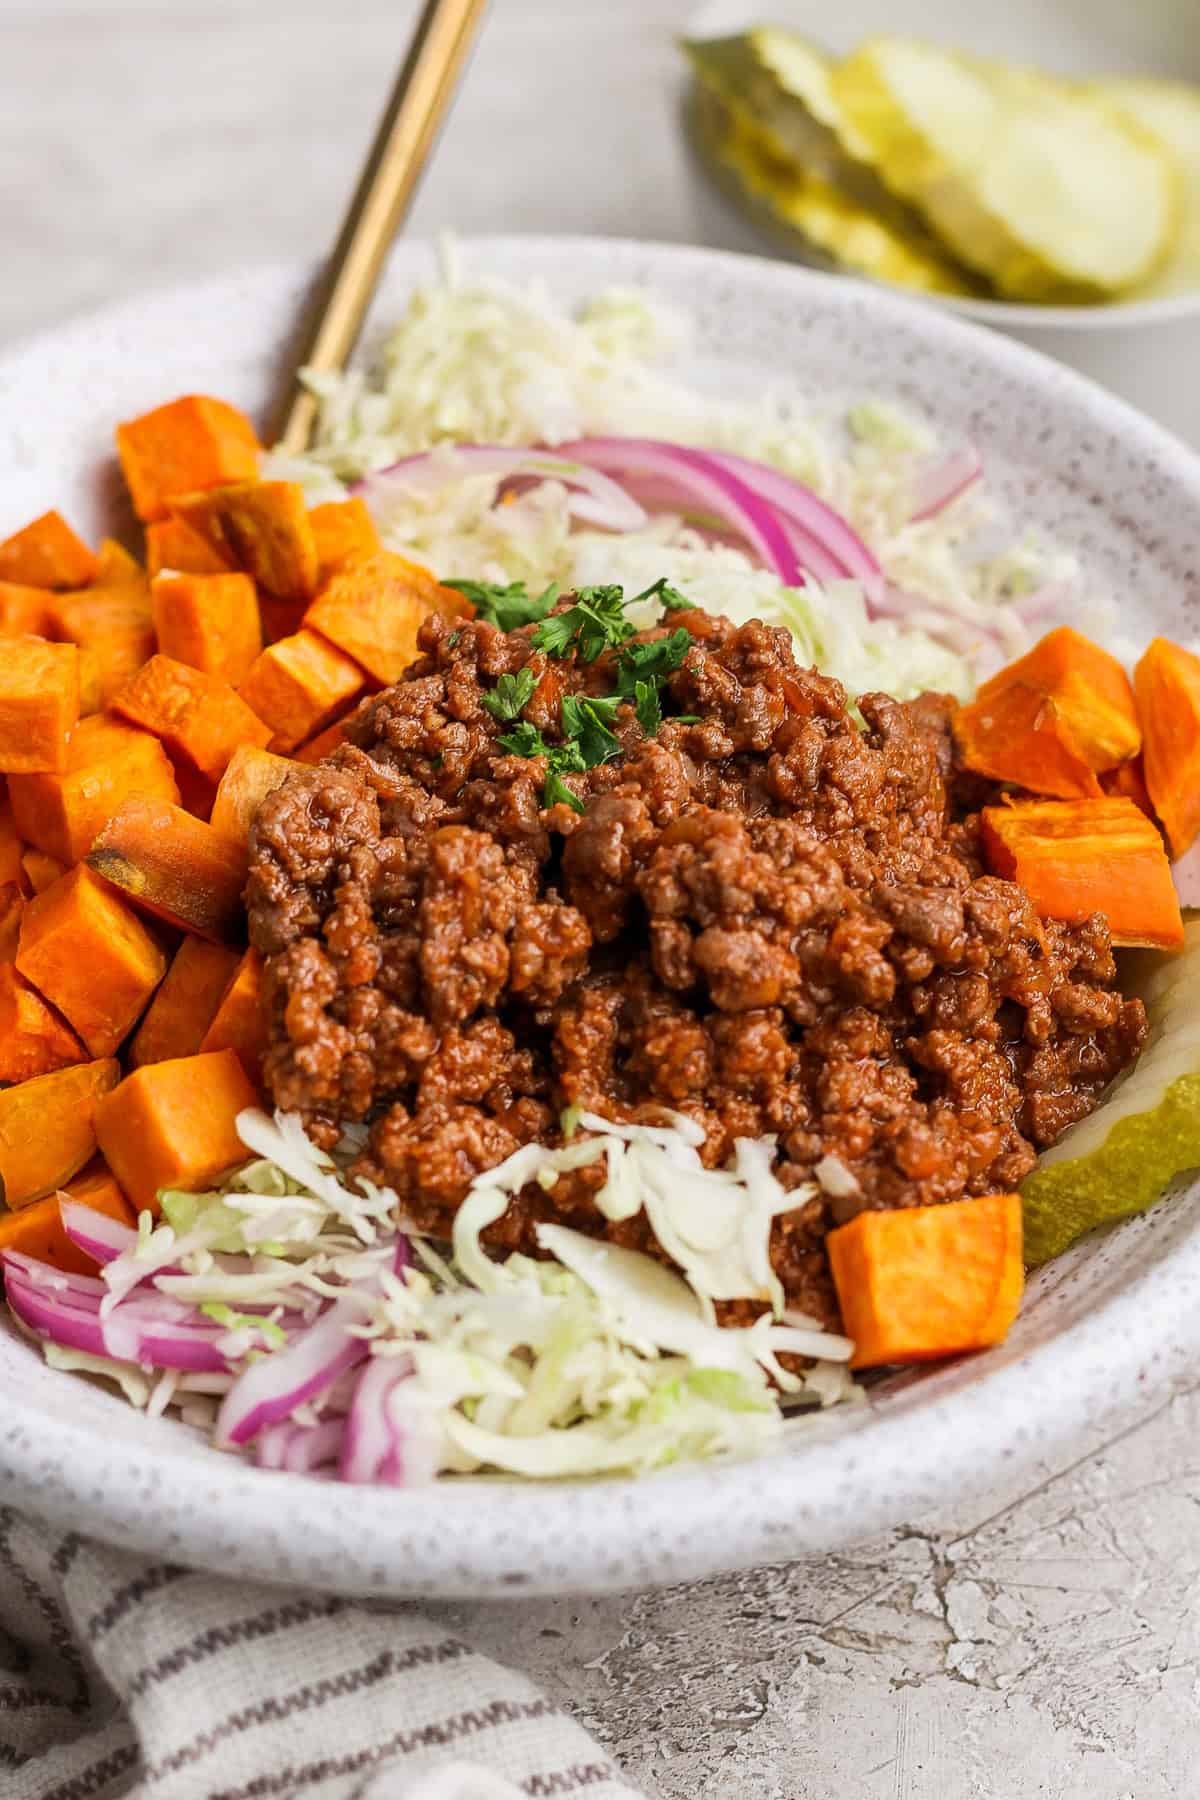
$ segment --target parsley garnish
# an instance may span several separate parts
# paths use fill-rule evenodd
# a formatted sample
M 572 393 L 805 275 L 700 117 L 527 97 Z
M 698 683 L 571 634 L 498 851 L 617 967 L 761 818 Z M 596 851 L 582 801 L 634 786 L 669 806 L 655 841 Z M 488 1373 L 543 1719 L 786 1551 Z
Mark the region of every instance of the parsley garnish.
M 481 696 L 481 704 L 500 722 L 516 720 L 532 697 L 537 683 L 536 677 L 532 669 L 526 665 L 516 675 L 508 674 L 501 675 L 493 690 Z
M 634 634 L 634 627 L 624 616 L 623 588 L 611 585 L 579 589 L 572 606 L 543 620 L 533 635 L 533 644 L 550 656 L 562 659 L 574 649 L 584 663 L 594 662 L 604 650 L 623 642 Z
M 538 756 L 551 756 L 554 752 L 555 747 L 546 742 L 539 729 L 526 721 L 521 721 L 514 726 L 513 732 L 500 736 L 498 741 L 501 746 L 512 754 L 524 758 L 532 758 Z
M 653 681 L 661 684 L 667 676 L 681 666 L 693 641 L 687 630 L 681 627 L 662 638 L 628 646 L 621 651 L 617 671 L 618 693 L 627 697 L 633 696 L 638 681 Z
M 628 604 L 632 605 L 652 599 L 658 599 L 665 611 L 695 610 L 695 604 L 669 583 L 665 577 L 660 577 L 656 582 L 633 598 Z
M 538 597 L 529 596 L 524 581 L 519 581 L 504 585 L 463 580 L 449 580 L 441 584 L 460 593 L 475 606 L 477 616 L 494 624 L 503 631 L 510 631 L 532 622 L 545 619 L 557 599 L 559 590 L 557 584 L 551 583 Z
M 647 737 L 655 737 L 662 722 L 659 682 L 636 680 L 633 695 L 635 711 L 638 721 Z
M 548 808 L 560 803 L 564 803 L 581 815 L 585 810 L 584 802 L 562 780 L 556 771 L 552 769 L 547 776 L 543 792 L 543 806 Z
M 561 711 L 564 736 L 570 741 L 577 742 L 586 767 L 591 768 L 609 760 L 620 753 L 620 742 L 610 728 L 621 702 L 619 695 L 603 698 L 569 695 L 562 700 Z
M 541 804 L 547 808 L 564 801 L 581 814 L 584 809 L 583 803 L 561 779 L 561 772 L 581 773 L 588 767 L 579 743 L 573 739 L 559 747 L 549 744 L 538 729 L 526 721 L 520 721 L 512 732 L 500 738 L 499 743 L 512 754 L 526 758 L 543 757 L 547 760 L 547 772 Z

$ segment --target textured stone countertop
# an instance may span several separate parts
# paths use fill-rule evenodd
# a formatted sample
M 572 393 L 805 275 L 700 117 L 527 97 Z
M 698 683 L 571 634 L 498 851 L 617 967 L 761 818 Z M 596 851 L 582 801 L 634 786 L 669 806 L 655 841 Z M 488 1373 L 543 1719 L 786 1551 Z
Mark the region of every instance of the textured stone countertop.
M 525 1668 L 605 1740 L 648 1794 L 687 1800 L 1159 1800 L 1200 1794 L 1200 1613 L 1200 1398 L 1184 1391 L 1036 1489 L 922 1520 L 840 1556 L 663 1593 L 505 1608 L 444 1607 L 462 1634 Z M 320 249 L 327 241 L 388 85 L 412 7 L 399 0 L 357 0 L 336 8 L 301 0 L 0 0 L 0 210 L 4 244 L 0 341 L 137 289 Z M 673 125 L 676 60 L 671 40 L 694 9 L 684 0 L 495 0 L 489 29 L 412 227 L 601 232 L 715 242 L 716 217 L 693 183 Z M 1017 1 L 988 17 L 1011 22 L 1030 6 Z M 1119 22 L 1128 11 L 1098 0 L 1099 13 Z

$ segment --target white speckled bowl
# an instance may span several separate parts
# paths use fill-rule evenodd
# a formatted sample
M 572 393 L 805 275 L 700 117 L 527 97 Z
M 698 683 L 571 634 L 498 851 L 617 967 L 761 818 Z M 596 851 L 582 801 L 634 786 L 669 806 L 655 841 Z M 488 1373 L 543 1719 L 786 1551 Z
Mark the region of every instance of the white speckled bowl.
M 1020 1321 L 1002 1349 L 877 1388 L 870 1407 L 828 1416 L 755 1463 L 672 1470 L 641 1480 L 533 1488 L 499 1480 L 447 1482 L 427 1491 L 349 1490 L 308 1478 L 261 1472 L 204 1447 L 177 1423 L 149 1421 L 100 1388 L 48 1371 L 31 1345 L 0 1325 L 0 1498 L 111 1541 L 226 1572 L 359 1593 L 468 1596 L 611 1589 L 677 1580 L 830 1548 L 1027 1471 L 1029 1482 L 1087 1438 L 1102 1417 L 1145 1406 L 1184 1374 L 1200 1346 L 1200 1196 L 1193 1191 L 1073 1253 L 1033 1281 Z M 1121 599 L 1134 632 L 1197 632 L 1196 573 L 1200 566 L 1200 462 L 1169 436 L 1077 376 L 1008 341 L 872 289 L 755 259 L 621 242 L 499 239 L 474 246 L 473 264 L 519 278 L 542 277 L 569 300 L 614 281 L 646 285 L 693 310 L 699 326 L 697 378 L 749 393 L 787 374 L 822 403 L 856 394 L 893 394 L 984 449 L 991 480 L 1019 520 L 1080 551 L 1099 585 Z M 112 519 L 118 490 L 110 452 L 112 423 L 181 390 L 211 390 L 257 410 L 268 401 L 305 284 L 303 272 L 269 270 L 129 303 L 33 342 L 0 363 L 0 535 L 52 503 L 93 532 Z M 429 248 L 405 245 L 393 261 L 378 316 L 394 313 L 409 283 L 432 268 Z

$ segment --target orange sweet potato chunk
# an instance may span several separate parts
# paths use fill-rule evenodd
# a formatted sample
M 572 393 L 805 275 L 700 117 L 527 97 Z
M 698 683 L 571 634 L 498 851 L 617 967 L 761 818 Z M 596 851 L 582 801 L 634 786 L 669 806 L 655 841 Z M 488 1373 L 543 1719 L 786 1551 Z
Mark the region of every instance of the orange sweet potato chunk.
M 173 768 L 160 740 L 148 733 L 103 713 L 81 720 L 69 739 L 65 771 L 60 774 L 12 775 L 9 791 L 16 828 L 28 843 L 68 866 L 83 859 L 100 829 L 126 799 L 134 796 L 178 802 L 179 794 Z
M 363 673 L 359 665 L 315 632 L 304 629 L 267 647 L 257 660 L 240 688 L 243 699 L 272 730 L 272 748 L 285 752 L 319 732 L 356 697 L 363 687 Z
M 202 1051 L 233 1050 L 237 1052 L 245 1068 L 256 1082 L 261 1081 L 261 1066 L 268 1044 L 268 1035 L 263 988 L 263 963 L 257 952 L 251 949 L 246 952 L 222 998 L 200 1046 Z
M 364 500 L 358 495 L 343 501 L 324 503 L 313 508 L 309 515 L 316 544 L 319 567 L 319 588 L 324 586 L 330 577 L 350 559 L 371 556 L 382 548 L 376 527 Z
M 240 573 L 193 575 L 169 573 L 155 577 L 150 590 L 158 649 L 166 655 L 237 687 L 262 650 L 262 633 L 256 590 L 250 576 Z
M 310 599 L 317 589 L 319 568 L 314 532 L 300 485 L 285 481 L 248 481 L 203 493 L 178 495 L 172 502 L 172 511 L 237 568 L 245 570 L 265 591 L 279 599 L 299 603 Z
M 66 764 L 68 736 L 79 718 L 79 687 L 78 652 L 73 645 L 47 642 L 37 637 L 7 639 L 0 661 L 0 769 L 6 773 L 62 770 Z
M 845 1332 L 856 1344 L 850 1366 L 857 1368 L 935 1359 L 987 1348 L 1002 1341 L 1018 1312 L 1023 1286 L 1021 1201 L 1017 1194 L 1003 1194 L 888 1212 L 867 1211 L 829 1233 L 826 1242 Z
M 232 568 L 229 560 L 215 549 L 181 519 L 173 516 L 147 524 L 145 536 L 147 574 L 151 579 L 165 570 L 180 573 L 202 575 L 227 573 Z
M 159 987 L 130 1046 L 129 1059 L 133 1067 L 195 1054 L 239 965 L 238 950 L 187 935 L 179 947 L 164 980 Z
M 14 963 L 18 947 L 20 926 L 26 902 L 22 888 L 15 881 L 0 885 L 0 963 Z
M 199 773 L 211 781 L 217 782 L 239 744 L 267 745 L 272 730 L 228 684 L 163 654 L 153 656 L 113 697 L 112 709 L 121 717 L 161 738 L 172 754 L 186 759 Z
M 51 636 L 52 614 L 47 589 L 2 581 L 0 585 L 0 636 Z
M 92 586 L 46 597 L 49 610 L 47 636 L 76 645 L 92 659 L 89 680 L 95 685 L 97 704 L 80 710 L 98 710 L 154 652 L 155 641 L 148 583 L 139 565 L 117 544 L 107 539 L 100 548 L 98 576 Z
M 96 1274 L 96 1265 L 93 1260 L 68 1237 L 62 1223 L 61 1202 L 63 1195 L 130 1227 L 137 1223 L 133 1210 L 113 1177 L 97 1161 L 95 1174 L 83 1172 L 72 1180 L 69 1186 L 13 1213 L 0 1214 L 0 1249 L 17 1251 L 66 1273 Z
M 10 963 L 0 964 L 0 1083 L 20 1082 L 87 1060 L 87 1052 L 68 1025 Z
M 1144 772 L 1150 798 L 1166 832 L 1173 857 L 1180 858 L 1200 833 L 1200 657 L 1159 636 L 1152 641 L 1134 670 L 1137 701 L 1145 735 Z
M 323 730 L 297 747 L 293 753 L 293 760 L 310 765 L 318 764 L 333 753 L 341 744 L 347 741 L 345 727 L 351 714 L 348 710 Z
M 21 859 L 24 847 L 16 824 L 6 783 L 0 780 L 0 884 L 21 883 Z
M 352 559 L 330 578 L 305 615 L 305 627 L 317 631 L 363 666 L 376 682 L 386 686 L 396 681 L 417 655 L 417 633 L 424 620 L 435 611 L 450 619 L 471 617 L 472 605 L 454 590 L 443 588 L 429 571 L 391 552 L 382 551 L 366 559 Z
M 152 916 L 215 942 L 238 938 L 243 924 L 241 893 L 245 878 L 244 859 L 209 825 L 169 802 L 128 799 L 108 820 L 95 839 L 87 857 L 87 868 Z
M 0 1090 L 0 1176 L 3 1198 L 10 1208 L 20 1208 L 64 1186 L 97 1152 L 96 1111 L 101 1098 L 115 1088 L 122 1075 L 118 1061 L 108 1058 L 78 1064 Z
M 1040 915 L 1080 924 L 1098 911 L 1107 917 L 1114 944 L 1174 949 L 1183 943 L 1183 922 L 1161 834 L 1132 801 L 1120 796 L 1076 802 L 1030 801 L 982 810 L 982 848 L 990 871 L 1025 887 Z
M 286 778 L 292 766 L 286 757 L 245 745 L 237 751 L 228 766 L 218 788 L 211 815 L 211 828 L 245 855 L 250 829 L 258 810 L 266 796 Z
M 111 1055 L 131 1030 L 166 971 L 166 958 L 157 940 L 113 889 L 81 864 L 27 903 L 21 925 L 16 962 L 17 970 L 67 1019 L 94 1058 Z
M 38 849 L 26 849 L 22 857 L 22 869 L 26 886 L 32 894 L 39 894 L 66 873 L 66 863 Z
M 247 1151 L 236 1133 L 237 1114 L 258 1104 L 258 1097 L 235 1052 L 227 1050 L 149 1064 L 137 1069 L 99 1104 L 95 1129 L 104 1158 L 136 1209 L 158 1212 L 158 1192 L 164 1188 L 203 1189 L 227 1170 L 247 1160 Z
M 51 509 L 0 543 L 0 583 L 16 583 L 43 589 L 81 587 L 93 581 L 98 571 L 97 559 L 57 511 Z
M 259 446 L 254 428 L 244 414 L 224 402 L 206 396 L 182 396 L 116 428 L 116 444 L 123 472 L 138 517 L 147 523 L 167 517 L 169 500 L 174 496 L 229 483 L 252 481 L 257 473 Z

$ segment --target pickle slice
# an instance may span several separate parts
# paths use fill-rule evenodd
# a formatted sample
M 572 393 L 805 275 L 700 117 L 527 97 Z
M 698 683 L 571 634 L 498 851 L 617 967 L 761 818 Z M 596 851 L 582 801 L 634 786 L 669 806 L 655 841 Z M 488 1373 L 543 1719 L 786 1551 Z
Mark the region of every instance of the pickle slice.
M 768 234 L 802 257 L 924 292 L 967 294 L 979 291 L 975 279 L 943 253 L 921 222 L 887 194 L 871 171 L 861 164 L 856 178 L 833 130 L 794 98 L 783 97 L 753 53 L 752 36 L 686 45 L 700 85 L 689 112 L 691 135 L 698 151 L 734 201 Z M 855 184 L 865 189 L 870 205 L 847 190 Z M 815 80 L 814 97 L 829 91 L 827 70 L 823 86 Z M 823 66 L 812 51 L 814 75 L 819 77 Z
M 1173 154 L 1179 166 L 1181 178 L 1181 203 L 1177 238 L 1166 260 L 1150 281 L 1137 289 L 1137 297 L 1155 297 L 1196 291 L 1200 286 L 1200 88 L 1179 82 L 1114 77 L 1090 84 L 1090 90 L 1113 104 L 1152 134 Z
M 1185 926 L 1185 947 L 1179 955 L 1159 964 L 1143 990 L 1152 1033 L 1138 1062 L 1097 1111 L 1068 1130 L 1043 1156 L 1023 1186 L 1026 1261 L 1034 1266 L 1050 1259 L 1092 1228 L 1141 1212 L 1154 1202 L 1174 1177 L 1200 1165 L 1200 919 Z
M 899 38 L 878 38 L 867 43 L 832 71 L 833 97 L 852 130 L 870 146 L 874 167 L 893 191 L 918 208 L 948 249 L 992 281 L 1002 294 L 1027 301 L 1081 303 L 1104 301 L 1149 279 L 1170 248 L 1176 228 L 1178 172 L 1158 140 L 1101 95 L 1028 71 Z

